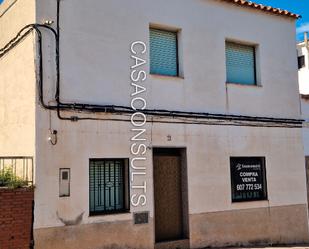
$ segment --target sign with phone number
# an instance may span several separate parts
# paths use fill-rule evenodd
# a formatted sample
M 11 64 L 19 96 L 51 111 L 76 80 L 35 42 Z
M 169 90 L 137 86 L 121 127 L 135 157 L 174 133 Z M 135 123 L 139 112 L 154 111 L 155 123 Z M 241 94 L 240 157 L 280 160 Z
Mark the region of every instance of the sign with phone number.
M 266 180 L 265 157 L 230 157 L 231 175 L 232 198 L 232 202 L 256 201 L 257 200 L 267 200 L 267 187 Z

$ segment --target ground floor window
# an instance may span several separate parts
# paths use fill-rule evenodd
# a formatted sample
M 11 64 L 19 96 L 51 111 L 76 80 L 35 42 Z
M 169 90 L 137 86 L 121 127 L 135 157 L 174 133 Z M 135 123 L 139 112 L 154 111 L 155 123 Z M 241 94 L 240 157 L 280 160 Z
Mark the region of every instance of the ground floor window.
M 230 157 L 231 177 L 231 182 L 232 202 L 256 201 L 257 200 L 267 200 L 267 185 L 266 178 L 265 157 Z
M 90 215 L 93 215 L 109 213 L 125 212 L 129 209 L 128 198 L 129 194 L 128 187 L 128 159 L 90 159 L 89 174 L 89 193 L 90 211 Z

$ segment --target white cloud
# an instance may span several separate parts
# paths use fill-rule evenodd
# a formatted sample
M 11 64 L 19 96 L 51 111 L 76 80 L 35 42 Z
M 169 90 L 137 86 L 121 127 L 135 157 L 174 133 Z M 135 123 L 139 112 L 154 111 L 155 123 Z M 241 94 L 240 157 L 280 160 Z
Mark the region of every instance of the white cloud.
M 300 34 L 307 31 L 308 33 L 309 31 L 309 22 L 305 23 L 304 23 L 299 26 L 296 31 L 297 31 L 297 34 Z

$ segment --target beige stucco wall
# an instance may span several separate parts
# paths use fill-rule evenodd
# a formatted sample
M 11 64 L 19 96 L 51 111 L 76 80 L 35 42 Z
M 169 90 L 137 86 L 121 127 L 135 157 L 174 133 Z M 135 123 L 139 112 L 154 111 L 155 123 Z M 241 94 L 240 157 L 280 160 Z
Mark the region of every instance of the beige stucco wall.
M 0 59 L 0 152 L 0 156 L 34 156 L 35 150 L 35 94 L 36 90 L 35 75 L 34 46 L 34 36 L 31 34 L 6 55 Z M 26 25 L 35 22 L 35 16 L 34 1 L 30 0 L 20 0 L 16 1 L 10 0 L 6 0 L 0 7 L 0 46 L 1 48 L 16 35 L 18 31 Z
M 216 212 L 192 215 L 190 222 L 192 232 L 191 235 L 191 248 L 218 247 L 240 246 L 255 247 L 258 245 L 299 244 L 308 242 L 308 228 L 307 209 L 306 205 L 293 205 L 291 206 L 285 206 L 264 208 L 239 210 L 220 212 Z
M 58 228 L 48 228 L 35 230 L 35 248 L 42 249 L 74 249 L 79 248 L 88 249 L 92 249 L 96 248 L 101 249 L 116 249 L 120 248 L 131 249 L 148 249 L 153 247 L 154 241 L 151 225 L 142 225 L 134 226 L 131 221 L 115 222 L 114 222 L 83 225 Z
M 307 215 L 307 209 L 306 205 L 291 205 L 287 206 L 260 208 L 254 208 L 238 210 L 214 212 L 210 212 L 190 215 L 190 248 L 224 247 L 233 246 L 251 246 L 302 243 L 308 242 Z M 154 248 L 153 224 L 151 220 L 150 225 L 133 225 L 131 221 L 114 222 L 101 223 L 63 227 L 36 229 L 35 234 L 36 248 L 43 249 L 73 249 L 77 248 L 88 249 L 98 248 L 103 249 L 121 248 L 130 249 L 145 249 Z M 162 247 L 163 248 L 183 248 L 188 249 L 188 246 L 182 247 L 183 241 L 178 241 L 179 246 Z M 165 244 L 159 244 L 160 248 Z

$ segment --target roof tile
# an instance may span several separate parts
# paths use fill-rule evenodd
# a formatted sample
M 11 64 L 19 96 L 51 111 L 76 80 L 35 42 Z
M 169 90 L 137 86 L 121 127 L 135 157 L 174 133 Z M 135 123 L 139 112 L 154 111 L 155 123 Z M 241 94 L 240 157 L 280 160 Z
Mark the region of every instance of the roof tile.
M 222 1 L 233 4 L 245 7 L 248 7 L 263 11 L 278 15 L 282 15 L 282 16 L 294 18 L 296 19 L 301 18 L 301 16 L 297 14 L 284 10 L 278 8 L 270 7 L 272 6 L 267 6 L 260 4 L 255 3 L 250 1 L 244 0 L 220 0 Z

